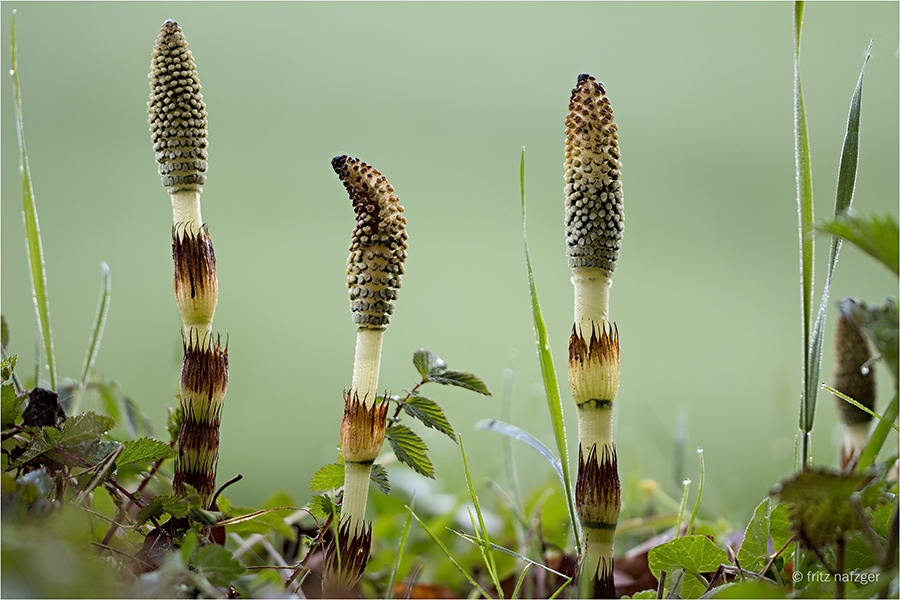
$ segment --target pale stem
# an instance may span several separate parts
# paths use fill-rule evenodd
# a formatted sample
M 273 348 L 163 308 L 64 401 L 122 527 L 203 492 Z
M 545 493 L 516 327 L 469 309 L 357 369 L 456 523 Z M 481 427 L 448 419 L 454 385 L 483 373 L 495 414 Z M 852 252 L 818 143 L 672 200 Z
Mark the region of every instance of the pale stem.
M 201 215 L 200 198 L 201 190 L 197 189 L 180 189 L 170 193 L 173 212 L 173 220 L 179 234 L 183 237 L 185 233 L 189 232 L 196 237 L 203 223 Z
M 583 572 L 591 574 L 591 579 L 597 572 L 598 566 L 604 558 L 611 562 L 613 555 L 614 531 L 605 529 L 583 528 L 583 535 L 584 556 L 583 561 Z
M 574 286 L 574 312 L 575 322 L 583 332 L 591 332 L 591 324 L 589 320 L 599 323 L 608 322 L 609 304 L 609 291 L 611 284 L 611 278 L 607 271 L 593 267 L 572 268 L 573 275 L 571 280 Z
M 585 457 L 593 445 L 597 444 L 597 455 L 600 456 L 600 451 L 603 446 L 611 445 L 613 440 L 613 428 L 612 407 L 608 408 L 578 407 L 578 427 L 579 441 Z
M 342 517 L 349 519 L 352 527 L 351 531 L 356 532 L 364 525 L 370 475 L 372 467 L 371 463 L 366 464 L 362 463 L 346 462 L 345 467 L 345 476 L 342 506 Z
M 358 394 L 360 401 L 364 403 L 367 409 L 371 408 L 374 404 L 377 391 L 384 328 L 374 328 L 358 327 L 351 393 Z

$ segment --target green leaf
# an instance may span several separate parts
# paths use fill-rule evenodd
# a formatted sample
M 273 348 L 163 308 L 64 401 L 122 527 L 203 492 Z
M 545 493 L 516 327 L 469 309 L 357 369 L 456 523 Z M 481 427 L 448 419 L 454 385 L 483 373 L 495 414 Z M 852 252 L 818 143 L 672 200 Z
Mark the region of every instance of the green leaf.
M 139 431 L 144 431 L 147 435 L 152 435 L 154 430 L 153 423 L 143 412 L 138 404 L 130 397 L 126 395 L 121 395 L 121 398 L 126 418 L 125 421 L 130 436 L 135 437 Z
M 124 443 L 124 448 L 116 463 L 120 466 L 136 462 L 148 462 L 153 463 L 160 459 L 167 458 L 174 454 L 174 449 L 167 444 L 154 439 L 145 437 L 137 440 L 128 441 Z
M 344 468 L 343 464 L 336 464 L 327 464 L 320 468 L 312 477 L 308 487 L 310 491 L 331 490 L 339 488 L 344 485 Z
M 191 562 L 195 570 L 207 578 L 212 585 L 225 586 L 230 586 L 233 580 L 241 576 L 246 569 L 240 561 L 234 558 L 233 554 L 224 547 L 217 544 L 209 544 L 199 547 Z
M 106 263 L 101 261 L 101 291 L 100 298 L 88 350 L 83 367 L 82 378 L 82 385 L 86 385 L 98 353 L 107 316 L 110 299 L 111 279 L 109 267 Z
M 419 420 L 429 427 L 440 431 L 456 442 L 456 436 L 444 412 L 437 403 L 429 399 L 413 393 L 403 407 L 405 412 L 409 415 Z
M 737 556 L 740 566 L 744 569 L 758 573 L 768 563 L 768 542 L 770 534 L 770 498 L 766 498 L 757 506 L 745 531 L 743 540 Z
M 523 225 L 523 237 L 526 263 L 537 349 L 542 375 L 544 389 L 563 472 L 563 480 L 570 520 L 573 530 L 577 554 L 581 556 L 581 543 L 577 528 L 578 519 L 576 513 L 569 469 L 569 460 L 562 404 L 546 326 L 541 310 L 528 249 L 526 219 L 525 173 L 525 151 L 523 147 L 520 162 L 520 184 Z
M 0 382 L 5 382 L 12 377 L 17 361 L 17 355 L 12 355 L 3 359 L 0 365 Z
M 227 526 L 229 532 L 245 535 L 250 534 L 267 534 L 277 530 L 281 534 L 290 539 L 296 539 L 296 534 L 292 527 L 286 524 L 277 511 L 292 511 L 297 509 L 283 506 L 257 510 L 242 507 L 230 509 L 227 519 L 218 522 L 218 526 Z
M 724 550 L 718 547 L 707 537 L 700 535 L 690 535 L 681 537 L 655 547 L 650 550 L 648 555 L 649 569 L 658 580 L 662 571 L 667 571 L 667 584 L 673 581 L 677 572 L 684 568 L 685 573 L 681 583 L 681 598 L 698 598 L 705 590 L 708 584 L 700 579 L 700 573 L 715 571 L 719 565 L 727 562 L 727 555 Z
M 425 379 L 433 372 L 444 370 L 447 368 L 447 364 L 434 353 L 426 349 L 420 349 L 414 352 L 413 359 L 413 364 L 420 375 Z
M 381 465 L 377 463 L 373 465 L 370 475 L 371 480 L 379 489 L 383 493 L 388 496 L 390 495 L 391 489 L 386 469 Z
M 10 469 L 15 469 L 20 467 L 36 457 L 49 451 L 56 447 L 58 439 L 62 432 L 52 427 L 44 427 L 37 432 L 29 443 L 23 454 L 14 462 L 10 465 Z
M 26 396 L 17 397 L 12 384 L 0 386 L 0 398 L 2 398 L 2 429 L 6 429 L 14 425 L 21 415 L 20 408 Z
M 562 465 L 560 461 L 545 444 L 526 431 L 513 425 L 494 419 L 486 419 L 476 423 L 475 427 L 481 429 L 493 431 L 519 441 L 523 442 L 538 452 L 553 467 L 561 481 L 565 487 L 565 477 Z
M 325 520 L 333 514 L 335 510 L 335 507 L 330 497 L 323 495 L 316 495 L 309 501 L 308 509 L 311 515 L 318 520 Z
M 775 552 L 777 552 L 785 546 L 793 536 L 793 534 L 790 529 L 790 522 L 788 512 L 788 505 L 784 503 L 778 503 L 770 512 L 769 518 L 770 536 L 771 536 Z
M 184 501 L 172 495 L 164 495 L 152 498 L 138 513 L 136 517 L 137 526 L 140 526 L 152 518 L 157 519 L 163 515 L 168 514 L 176 518 L 182 518 L 187 515 L 188 507 Z
M 451 385 L 461 387 L 490 397 L 491 395 L 483 381 L 473 373 L 447 370 L 440 370 L 431 373 L 427 376 L 427 380 L 444 385 Z
M 789 504 L 791 528 L 809 547 L 819 549 L 847 533 L 860 530 L 863 526 L 857 513 L 850 502 L 850 497 L 859 492 L 859 502 L 865 508 L 871 508 L 882 500 L 879 488 L 874 485 L 865 485 L 872 479 L 869 474 L 861 473 L 845 474 L 818 467 L 811 468 L 780 483 L 772 492 L 780 497 L 781 501 Z
M 712 594 L 708 597 L 712 598 L 733 599 L 781 599 L 785 598 L 785 594 L 779 590 L 775 584 L 768 582 L 768 580 L 764 583 L 759 581 L 746 579 L 742 582 L 729 583 L 719 586 L 714 589 Z M 653 598 L 657 597 L 654 592 Z
M 900 236 L 897 223 L 892 215 L 886 214 L 880 216 L 872 214 L 847 214 L 824 220 L 817 229 L 822 232 L 838 236 L 852 243 L 888 268 L 896 275 L 900 274 L 900 260 L 898 256 L 900 244 Z
M 37 209 L 31 179 L 24 134 L 24 124 L 17 57 L 15 14 L 12 20 L 12 72 L 16 112 L 16 125 L 20 155 L 20 166 L 25 232 L 30 265 L 34 299 L 44 346 L 47 356 L 51 389 L 57 390 L 55 357 L 50 322 L 50 313 L 43 253 Z
M 174 408 L 169 407 L 168 412 L 168 416 L 166 425 L 166 429 L 170 436 L 170 441 L 174 442 L 177 441 L 180 433 L 181 424 L 183 419 L 183 411 L 180 405 L 173 409 Z
M 102 435 L 115 427 L 115 422 L 112 418 L 92 412 L 87 412 L 67 419 L 63 426 L 61 434 L 57 441 L 57 445 L 64 446 L 73 446 L 85 442 L 97 440 Z
M 425 454 L 428 448 L 424 441 L 407 427 L 403 425 L 395 425 L 386 431 L 386 436 L 396 456 L 400 462 L 409 466 L 415 471 L 429 478 L 434 478 L 434 471 L 432 463 Z
M 643 590 L 645 591 L 638 592 L 633 595 L 625 595 L 621 596 L 621 600 L 634 599 L 634 600 L 645 599 L 657 599 L 657 590 Z

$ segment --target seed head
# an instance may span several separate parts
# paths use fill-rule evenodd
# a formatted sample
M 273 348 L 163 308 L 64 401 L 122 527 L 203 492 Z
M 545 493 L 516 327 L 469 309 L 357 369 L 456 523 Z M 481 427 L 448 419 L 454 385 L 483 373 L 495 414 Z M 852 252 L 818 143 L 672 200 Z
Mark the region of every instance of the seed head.
M 199 189 L 205 182 L 205 173 L 207 169 L 207 114 L 194 61 L 183 33 L 177 22 L 169 20 L 163 24 L 152 54 L 150 78 L 151 93 L 148 107 L 151 138 L 163 185 L 171 192 L 183 189 Z
M 392 303 L 397 297 L 407 253 L 406 219 L 393 188 L 378 170 L 357 159 L 345 155 L 336 157 L 332 161 L 332 166 L 344 185 L 350 197 L 356 216 L 356 226 L 352 234 L 347 270 L 349 294 L 354 323 L 361 327 L 380 329 L 387 325 L 394 308 Z
M 565 216 L 568 264 L 570 268 L 593 267 L 601 269 L 611 275 L 615 268 L 621 246 L 624 224 L 623 192 L 620 177 L 621 164 L 617 138 L 617 128 L 613 121 L 613 113 L 602 85 L 588 74 L 580 74 L 576 88 L 572 91 L 566 123 L 565 172 Z

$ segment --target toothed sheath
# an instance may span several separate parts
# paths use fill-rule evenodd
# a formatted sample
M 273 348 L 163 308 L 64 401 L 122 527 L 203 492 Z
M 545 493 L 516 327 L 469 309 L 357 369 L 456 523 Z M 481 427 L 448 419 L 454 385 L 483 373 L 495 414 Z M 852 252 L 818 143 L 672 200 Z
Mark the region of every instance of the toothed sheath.
M 619 348 L 617 327 L 609 319 L 609 291 L 620 249 L 624 224 L 623 200 L 616 126 L 603 86 L 590 75 L 581 74 L 571 96 L 566 123 L 565 178 L 567 255 L 574 288 L 574 324 L 569 346 L 569 383 L 577 407 L 579 428 L 579 461 L 576 488 L 576 507 L 581 525 L 583 553 L 579 569 L 581 590 L 599 598 L 614 598 L 613 569 L 613 542 L 620 509 L 620 490 L 613 433 L 613 407 L 619 383 Z
M 371 525 L 364 522 L 371 469 L 385 439 L 387 402 L 376 402 L 383 333 L 389 322 L 400 287 L 407 247 L 406 219 L 393 188 L 378 170 L 355 158 L 340 156 L 332 159 L 332 166 L 348 192 L 356 215 L 356 226 L 353 231 L 347 265 L 348 285 L 353 321 L 357 326 L 357 338 L 351 390 L 345 393 L 345 408 L 341 428 L 341 445 L 345 468 L 341 520 L 338 531 L 338 553 L 333 546 L 327 551 L 323 589 L 329 594 L 340 595 L 352 588 L 361 576 L 367 563 L 371 544 Z
M 183 417 L 178 443 L 173 485 L 178 496 L 186 496 L 189 486 L 198 491 L 203 506 L 208 508 L 214 494 L 219 442 L 220 415 L 228 380 L 227 345 L 223 348 L 219 340 L 213 340 L 212 323 L 217 301 L 216 259 L 211 239 L 201 217 L 200 198 L 207 168 L 207 115 L 193 58 L 181 29 L 175 21 L 166 21 L 162 27 L 151 58 L 149 116 L 151 136 L 162 184 L 169 192 L 173 208 L 172 250 L 175 267 L 174 288 L 177 305 L 183 320 L 184 355 L 180 380 L 180 401 Z

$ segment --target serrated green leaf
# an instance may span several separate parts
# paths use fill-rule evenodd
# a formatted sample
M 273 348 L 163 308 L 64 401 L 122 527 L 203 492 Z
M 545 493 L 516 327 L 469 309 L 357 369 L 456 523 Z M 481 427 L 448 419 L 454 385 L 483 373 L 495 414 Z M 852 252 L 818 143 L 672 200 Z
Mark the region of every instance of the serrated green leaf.
M 120 466 L 136 462 L 148 462 L 152 463 L 160 459 L 167 458 L 174 454 L 174 449 L 167 444 L 151 438 L 144 437 L 140 439 L 125 442 L 122 453 L 116 463 Z
M 427 380 L 444 385 L 450 385 L 464 388 L 490 397 L 491 395 L 483 381 L 472 373 L 447 370 L 440 370 L 442 371 L 432 372 L 427 376 Z
M 447 364 L 434 353 L 426 349 L 418 349 L 413 356 L 413 363 L 416 369 L 423 378 L 427 378 L 430 374 L 447 369 Z
M 697 598 L 704 592 L 707 586 L 699 577 L 700 573 L 716 571 L 719 565 L 727 562 L 727 555 L 724 550 L 715 545 L 709 538 L 701 535 L 690 535 L 681 537 L 655 547 L 649 551 L 648 558 L 649 568 L 658 580 L 662 571 L 667 571 L 667 584 L 675 579 L 675 574 L 683 568 L 685 573 L 682 579 L 680 596 L 684 598 Z
M 770 508 L 770 498 L 765 498 L 756 508 L 750 521 L 745 531 L 743 540 L 737 556 L 740 566 L 744 569 L 758 573 L 768 561 L 768 542 L 770 534 L 770 522 L 769 518 Z
M 212 585 L 230 586 L 234 580 L 242 575 L 246 569 L 240 561 L 234 558 L 233 554 L 223 546 L 216 544 L 209 544 L 200 547 L 194 555 L 191 562 L 195 570 L 207 578 Z
M 817 228 L 819 231 L 839 236 L 852 243 L 891 270 L 895 275 L 900 274 L 900 260 L 898 256 L 900 244 L 900 234 L 898 234 L 898 225 L 891 214 L 878 215 L 870 214 L 850 214 L 826 220 Z
M 112 418 L 92 412 L 86 412 L 70 418 L 66 420 L 63 426 L 61 434 L 57 441 L 57 445 L 66 446 L 70 446 L 98 439 L 102 435 L 115 427 L 115 422 Z
M 404 411 L 410 416 L 419 420 L 427 426 L 437 430 L 456 441 L 456 436 L 444 412 L 436 402 L 414 393 L 404 405 Z
M 14 462 L 10 465 L 10 469 L 15 469 L 20 467 L 36 457 L 49 451 L 56 447 L 57 441 L 61 434 L 61 431 L 52 427 L 44 427 L 37 432 L 29 443 L 23 454 Z
M 172 495 L 155 496 L 141 509 L 136 517 L 136 526 L 139 527 L 152 518 L 157 519 L 163 515 L 168 514 L 175 518 L 182 518 L 186 516 L 188 511 L 188 506 L 184 501 Z
M 21 406 L 26 396 L 17 397 L 12 384 L 0 386 L 0 398 L 2 398 L 2 428 L 5 429 L 14 425 L 21 415 Z
M 5 382 L 12 377 L 17 361 L 17 355 L 12 355 L 3 359 L 0 365 L 0 383 Z
M 420 474 L 433 479 L 434 475 L 433 465 L 426 455 L 427 447 L 423 440 L 407 427 L 402 425 L 395 425 L 386 431 L 386 436 L 396 456 L 400 462 L 406 464 Z
M 318 520 L 325 520 L 334 513 L 335 508 L 331 498 L 325 495 L 316 495 L 309 501 L 308 509 L 311 515 Z
M 83 466 L 85 462 L 90 465 L 96 465 L 105 459 L 114 450 L 121 445 L 118 442 L 95 439 L 86 441 L 75 444 L 64 444 L 57 443 L 56 448 L 47 454 L 59 462 L 72 466 Z M 55 450 L 62 449 L 65 453 L 60 453 Z
M 373 465 L 370 475 L 371 480 L 379 489 L 383 493 L 388 496 L 390 496 L 391 488 L 386 469 L 381 465 L 377 463 Z
M 657 598 L 657 590 L 643 590 L 645 591 L 638 592 L 631 596 L 627 595 L 621 596 L 621 600 L 634 599 L 634 600 L 645 599 L 653 599 Z
M 296 534 L 292 527 L 286 524 L 278 511 L 292 511 L 297 509 L 283 506 L 257 510 L 246 508 L 231 508 L 228 518 L 218 522 L 218 526 L 227 526 L 230 533 L 250 534 L 266 534 L 276 531 L 291 539 L 296 539 Z
M 342 487 L 344 483 L 344 468 L 343 464 L 327 464 L 320 468 L 311 478 L 308 487 L 310 491 L 332 490 Z

